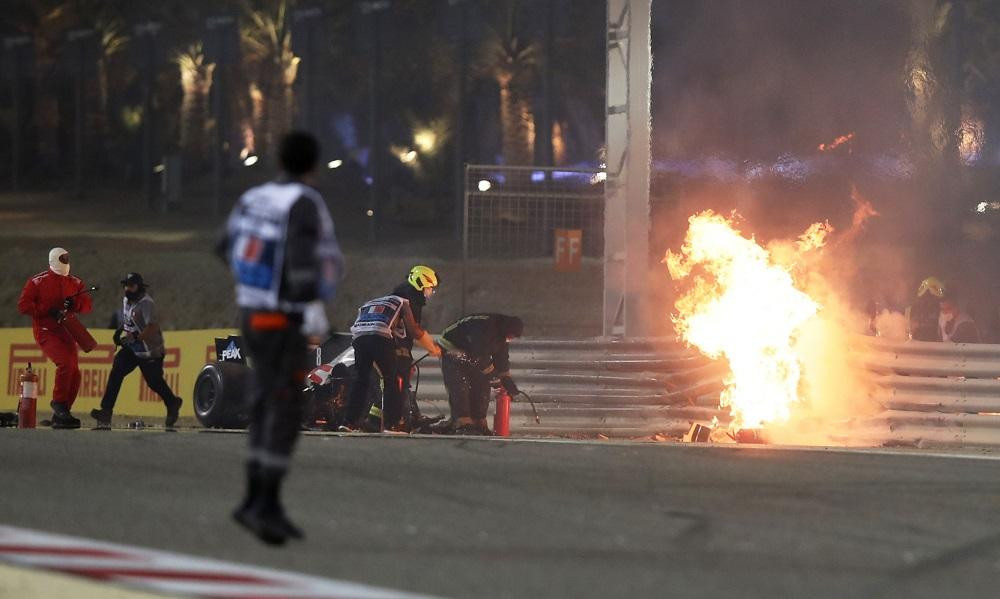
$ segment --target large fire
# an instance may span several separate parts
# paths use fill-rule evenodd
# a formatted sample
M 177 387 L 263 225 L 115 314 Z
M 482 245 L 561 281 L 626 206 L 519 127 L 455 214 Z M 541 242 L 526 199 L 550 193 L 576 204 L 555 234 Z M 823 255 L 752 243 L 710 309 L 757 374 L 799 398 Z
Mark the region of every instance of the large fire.
M 805 325 L 822 310 L 822 306 L 796 284 L 795 274 L 813 252 L 824 245 L 833 228 L 827 223 L 815 223 L 795 241 L 764 246 L 737 230 L 732 221 L 710 211 L 690 216 L 687 235 L 679 253 L 668 251 L 665 260 L 673 280 L 681 282 L 685 290 L 676 302 L 673 319 L 677 333 L 683 340 L 711 358 L 727 360 L 730 369 L 721 398 L 721 406 L 731 408 L 731 431 L 784 422 L 790 418 L 793 406 L 802 399 L 802 358 L 797 343 Z

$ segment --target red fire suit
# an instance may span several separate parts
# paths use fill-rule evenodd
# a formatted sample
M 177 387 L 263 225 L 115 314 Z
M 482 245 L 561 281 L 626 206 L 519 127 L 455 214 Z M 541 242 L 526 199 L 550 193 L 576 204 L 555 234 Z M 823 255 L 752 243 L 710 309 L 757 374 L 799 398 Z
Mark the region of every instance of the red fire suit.
M 62 309 L 65 299 L 85 290 L 83 281 L 72 275 L 63 276 L 48 270 L 34 276 L 27 281 L 20 296 L 17 307 L 19 312 L 32 317 L 33 334 L 44 354 L 55 363 L 57 367 L 53 392 L 53 402 L 66 404 L 68 410 L 75 401 L 80 386 L 81 374 L 78 365 L 78 346 L 64 327 L 51 316 L 50 312 L 55 309 Z M 75 296 L 70 311 L 82 314 L 92 311 L 92 300 L 88 292 Z

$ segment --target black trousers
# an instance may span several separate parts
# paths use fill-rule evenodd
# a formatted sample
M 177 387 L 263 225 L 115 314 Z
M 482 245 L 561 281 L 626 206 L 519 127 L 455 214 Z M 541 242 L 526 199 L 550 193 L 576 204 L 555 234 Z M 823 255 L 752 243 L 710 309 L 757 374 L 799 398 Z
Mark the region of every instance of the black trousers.
M 351 341 L 355 352 L 355 362 L 356 378 L 351 389 L 348 407 L 348 422 L 355 423 L 361 418 L 362 412 L 367 405 L 368 391 L 370 387 L 373 367 L 377 367 L 382 379 L 383 420 L 386 427 L 395 426 L 401 419 L 403 407 L 400 376 L 398 372 L 399 362 L 396 351 L 396 344 L 391 340 L 378 335 L 363 335 Z
M 450 356 L 446 353 L 442 358 L 441 366 L 445 386 L 448 394 L 452 420 L 468 416 L 474 419 L 482 419 L 486 418 L 490 400 L 490 390 L 489 377 L 473 364 Z
M 255 385 L 249 432 L 251 462 L 258 462 L 262 467 L 278 470 L 285 470 L 299 435 L 304 408 L 302 393 L 305 376 L 308 370 L 307 341 L 300 331 L 301 316 L 290 317 L 288 326 L 280 329 L 256 329 L 251 326 L 252 312 L 244 312 L 241 329 L 246 352 L 252 361 Z
M 115 356 L 106 387 L 101 402 L 101 410 L 113 411 L 124 378 L 138 367 L 149 388 L 159 395 L 165 401 L 172 400 L 175 396 L 164 379 L 163 372 L 163 366 L 164 358 L 138 358 L 130 348 L 122 347 Z

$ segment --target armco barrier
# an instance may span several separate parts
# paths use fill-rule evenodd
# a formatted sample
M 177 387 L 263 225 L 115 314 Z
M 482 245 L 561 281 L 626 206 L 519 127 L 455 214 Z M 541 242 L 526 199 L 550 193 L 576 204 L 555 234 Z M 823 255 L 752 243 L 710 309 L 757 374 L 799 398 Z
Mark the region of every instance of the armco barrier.
M 1000 345 L 939 343 L 912 341 L 892 341 L 870 337 L 857 337 L 854 342 L 857 363 L 872 374 L 873 397 L 886 411 L 870 421 L 856 423 L 844 432 L 874 443 L 937 447 L 976 446 L 1000 446 Z
M 518 434 L 603 435 L 629 438 L 658 432 L 679 437 L 694 421 L 705 422 L 717 417 L 724 426 L 728 417 L 717 409 L 726 365 L 708 360 L 672 341 L 655 339 L 637 340 L 594 339 L 581 341 L 525 340 L 513 343 L 511 351 L 513 371 L 520 387 L 530 394 L 538 406 L 542 424 L 535 424 L 530 407 L 522 399 L 512 404 L 512 431 Z M 856 364 L 871 375 L 872 399 L 884 408 L 877 416 L 833 426 L 830 437 L 852 444 L 917 446 L 924 447 L 1000 446 L 1000 345 L 903 342 L 859 336 L 854 339 Z M 419 395 L 428 413 L 446 413 L 446 397 L 438 368 L 424 368 Z
M 658 433 L 679 437 L 694 422 L 706 422 L 718 417 L 724 426 L 727 418 L 717 407 L 726 365 L 711 361 L 669 339 L 626 340 L 601 338 L 580 340 L 519 339 L 511 345 L 512 368 L 517 384 L 535 400 L 541 422 L 535 423 L 530 405 L 520 396 L 512 402 L 511 429 L 518 435 L 543 435 L 635 437 Z M 835 433 L 842 433 L 846 442 L 874 445 L 896 444 L 918 446 L 1000 446 L 1000 345 L 899 342 L 860 336 L 854 339 L 853 358 L 872 377 L 872 398 L 885 409 L 875 417 L 844 424 Z M 15 411 L 18 393 L 17 377 L 30 361 L 39 372 L 39 405 L 44 409 L 50 400 L 55 367 L 42 356 L 28 328 L 0 329 L 0 411 Z M 166 331 L 167 355 L 165 366 L 167 380 L 178 394 L 188 399 L 200 366 L 214 359 L 214 337 L 226 337 L 232 330 Z M 80 357 L 83 380 L 75 410 L 85 412 L 99 404 L 114 353 L 110 330 L 94 330 L 99 348 Z M 127 378 L 116 410 L 119 414 L 160 417 L 164 406 L 135 373 Z M 448 414 L 447 399 L 437 359 L 423 360 L 417 398 L 426 414 Z M 182 414 L 190 415 L 190 401 Z
M 541 422 L 535 423 L 532 409 L 524 397 L 516 397 L 511 407 L 511 431 L 519 435 L 543 435 L 633 437 L 662 433 L 677 436 L 687 431 L 693 421 L 707 422 L 720 415 L 717 406 L 725 369 L 722 364 L 711 362 L 671 341 L 658 339 L 627 340 L 599 338 L 583 340 L 522 339 L 511 343 L 512 373 L 519 387 L 534 399 Z M 421 363 L 421 374 L 417 395 L 425 414 L 448 414 L 447 398 L 438 362 L 430 357 Z

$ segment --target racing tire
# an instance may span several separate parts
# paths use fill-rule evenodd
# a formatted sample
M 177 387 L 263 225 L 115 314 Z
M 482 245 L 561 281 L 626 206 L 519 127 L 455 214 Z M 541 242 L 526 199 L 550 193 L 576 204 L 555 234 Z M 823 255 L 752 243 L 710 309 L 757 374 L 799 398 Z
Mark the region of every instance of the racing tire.
M 196 418 L 205 428 L 246 428 L 249 423 L 249 399 L 247 395 L 251 388 L 251 373 L 249 367 L 238 363 L 214 362 L 204 366 L 196 378 L 192 398 Z

